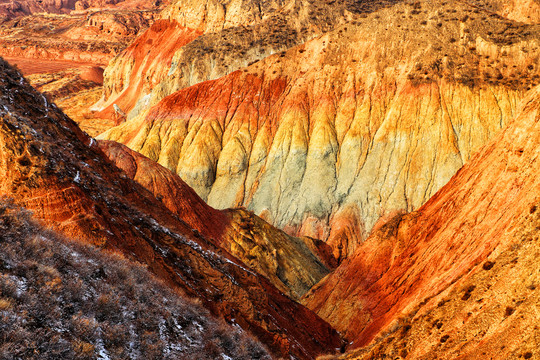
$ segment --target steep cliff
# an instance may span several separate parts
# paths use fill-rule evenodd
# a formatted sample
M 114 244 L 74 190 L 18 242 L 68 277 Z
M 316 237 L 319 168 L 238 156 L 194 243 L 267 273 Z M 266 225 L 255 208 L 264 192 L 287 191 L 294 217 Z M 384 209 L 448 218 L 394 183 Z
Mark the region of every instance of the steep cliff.
M 535 309 L 538 299 L 537 283 L 539 279 L 537 260 L 539 248 L 538 207 L 540 183 L 537 174 L 539 170 L 538 147 L 540 140 L 540 86 L 523 103 L 523 109 L 512 124 L 485 146 L 438 192 L 417 211 L 406 215 L 399 215 L 378 228 L 353 256 L 304 298 L 304 303 L 343 332 L 356 347 L 366 345 L 379 333 L 381 338 L 370 347 L 349 356 L 364 359 L 385 358 L 389 355 L 415 359 L 461 359 L 488 356 L 498 360 L 522 356 L 529 358 L 538 351 L 538 314 Z
M 416 209 L 426 201 L 487 141 L 514 117 L 517 104 L 530 87 L 540 82 L 540 69 L 538 65 L 540 34 L 538 25 L 527 25 L 510 21 L 480 7 L 465 2 L 403 2 L 372 13 L 362 20 L 354 21 L 316 39 L 213 81 L 206 81 L 177 92 L 163 99 L 144 116 L 139 116 L 105 133 L 102 137 L 123 143 L 176 172 L 211 206 L 224 208 L 242 205 L 276 226 L 296 235 L 301 234 L 326 240 L 333 246 L 335 256 L 342 259 L 351 254 L 381 216 L 395 211 Z
M 108 141 L 99 141 L 98 144 L 108 157 L 131 178 L 153 193 L 164 205 L 192 228 L 198 230 L 205 238 L 214 239 L 215 243 L 259 273 L 265 276 L 272 284 L 292 298 L 297 299 L 330 272 L 328 267 L 335 266 L 335 260 L 327 257 L 324 252 L 309 246 L 309 240 L 290 237 L 253 214 L 241 209 L 216 210 L 207 205 L 179 176 L 151 160 L 119 143 Z
M 142 264 L 171 286 L 187 295 L 199 298 L 204 306 L 229 321 L 237 324 L 259 338 L 277 356 L 291 356 L 302 359 L 312 359 L 318 354 L 341 347 L 340 337 L 329 325 L 307 309 L 282 294 L 263 277 L 246 268 L 244 264 L 194 231 L 170 211 L 149 192 L 126 176 L 124 172 L 114 166 L 98 148 L 96 142 L 85 134 L 41 94 L 32 89 L 23 77 L 2 60 L 0 64 L 0 181 L 0 193 L 13 198 L 16 203 L 33 211 L 36 217 L 52 228 L 80 241 L 117 252 Z M 214 226 L 209 220 L 206 226 Z

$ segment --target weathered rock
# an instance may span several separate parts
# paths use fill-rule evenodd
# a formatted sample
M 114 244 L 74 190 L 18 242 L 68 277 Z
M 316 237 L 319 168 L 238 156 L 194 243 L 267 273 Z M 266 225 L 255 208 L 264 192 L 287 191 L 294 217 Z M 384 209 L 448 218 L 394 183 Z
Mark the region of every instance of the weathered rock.
M 247 68 L 214 81 L 207 81 L 177 92 L 163 99 L 144 116 L 136 117 L 101 136 L 123 143 L 176 172 L 210 205 L 217 208 L 243 206 L 291 234 L 309 236 L 326 240 L 334 247 L 334 254 L 342 259 L 351 254 L 381 216 L 389 212 L 417 209 L 447 182 L 458 169 L 514 116 L 517 104 L 529 88 L 540 82 L 540 70 L 537 63 L 540 39 L 539 27 L 512 22 L 495 14 L 465 3 L 425 2 L 402 3 L 373 13 L 359 22 L 351 23 L 312 41 L 283 53 L 273 55 Z
M 521 112 L 508 127 L 485 146 L 439 191 L 424 205 L 414 213 L 397 215 L 373 233 L 351 258 L 304 297 L 303 302 L 332 324 L 358 347 L 366 345 L 379 333 L 381 337 L 372 346 L 344 358 L 375 359 L 400 356 L 418 359 L 467 359 L 485 355 L 497 359 L 505 359 L 532 351 L 537 354 L 539 314 L 534 310 L 539 297 L 535 290 L 539 277 L 536 258 L 539 250 L 538 206 L 540 185 L 537 174 L 539 170 L 538 147 L 540 140 L 540 86 L 524 101 Z
M 216 210 L 210 207 L 177 175 L 151 160 L 119 143 L 108 141 L 98 141 L 99 146 L 112 161 L 130 177 L 152 192 L 164 205 L 192 228 L 197 230 L 206 238 L 211 240 L 260 274 L 264 275 L 272 284 L 292 298 L 298 299 L 329 272 L 329 268 L 336 267 L 336 262 L 326 248 L 315 240 L 302 239 L 291 237 L 249 212 L 241 209 Z
M 16 203 L 33 211 L 36 217 L 52 228 L 60 231 L 72 238 L 120 253 L 145 265 L 168 284 L 187 295 L 199 298 L 206 307 L 261 339 L 276 356 L 291 356 L 303 359 L 312 359 L 318 354 L 340 347 L 341 343 L 338 333 L 312 312 L 282 294 L 264 278 L 247 269 L 244 264 L 200 235 L 195 234 L 191 228 L 181 221 L 149 192 L 129 178 L 108 160 L 92 138 L 85 134 L 41 94 L 32 89 L 22 77 L 2 60 L 0 64 L 0 164 L 0 193 L 13 198 Z

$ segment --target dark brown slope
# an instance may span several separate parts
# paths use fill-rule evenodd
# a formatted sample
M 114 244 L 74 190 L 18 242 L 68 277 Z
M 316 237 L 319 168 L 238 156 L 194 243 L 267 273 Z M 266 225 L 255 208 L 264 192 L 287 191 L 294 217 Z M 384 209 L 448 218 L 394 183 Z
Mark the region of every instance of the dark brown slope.
M 522 111 L 511 125 L 473 157 L 450 181 L 416 212 L 396 217 L 376 230 L 355 254 L 304 298 L 304 303 L 340 330 L 358 347 L 367 344 L 384 329 L 391 331 L 373 352 L 359 358 L 372 359 L 398 353 L 401 349 L 412 358 L 440 359 L 467 358 L 488 354 L 495 359 L 506 359 L 538 346 L 538 313 L 533 310 L 538 298 L 535 287 L 539 278 L 537 261 L 539 232 L 537 211 L 540 191 L 538 148 L 540 141 L 540 87 L 537 87 L 523 105 Z M 412 325 L 413 329 L 411 337 L 406 336 Z
M 110 163 L 92 140 L 43 96 L 31 88 L 21 76 L 2 60 L 0 64 L 0 175 L 0 193 L 15 199 L 16 203 L 31 210 L 48 225 L 74 238 L 114 251 L 147 265 L 149 269 L 174 287 L 192 296 L 198 297 L 206 307 L 257 336 L 277 355 L 308 359 L 341 346 L 339 336 L 330 326 L 304 307 L 284 296 L 264 278 L 248 270 L 237 260 L 202 237 L 195 234 L 147 191 L 127 177 L 123 172 Z
M 53 360 L 127 359 L 134 360 L 160 359 L 164 360 L 191 359 L 196 355 L 198 359 L 231 358 L 237 360 L 272 360 L 265 350 L 241 329 L 216 320 L 199 304 L 179 295 L 153 276 L 143 266 L 92 247 L 71 241 L 38 225 L 29 212 L 16 206 L 2 197 L 0 201 L 0 306 L 0 359 Z

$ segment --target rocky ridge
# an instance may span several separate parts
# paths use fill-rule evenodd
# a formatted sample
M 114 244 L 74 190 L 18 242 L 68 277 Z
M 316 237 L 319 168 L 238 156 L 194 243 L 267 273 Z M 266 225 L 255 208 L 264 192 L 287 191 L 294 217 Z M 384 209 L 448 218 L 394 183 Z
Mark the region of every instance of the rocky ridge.
M 144 0 L 26 0 L 22 1 L 14 0 L 0 0 L 0 21 L 4 21 L 19 17 L 41 13 L 54 14 L 69 14 L 74 12 L 75 10 L 79 12 L 100 10 L 107 9 L 146 9 L 156 5 L 156 2 Z
M 151 160 L 118 143 L 107 141 L 98 141 L 99 146 L 109 158 L 131 178 L 153 193 L 164 205 L 192 228 L 200 232 L 204 237 L 215 240 L 217 245 L 224 249 L 260 274 L 264 275 L 274 285 L 293 299 L 298 299 L 329 272 L 329 268 L 336 266 L 335 260 L 329 255 L 330 251 L 322 245 L 318 249 L 312 240 L 290 237 L 253 214 L 242 209 L 228 209 L 224 211 L 215 210 L 202 201 L 198 195 L 174 173 Z
M 349 354 L 343 358 L 374 359 L 393 357 L 421 359 L 464 359 L 487 356 L 499 359 L 523 357 L 531 358 L 538 350 L 538 315 L 536 311 L 538 274 L 535 258 L 539 252 L 538 211 L 538 144 L 540 140 L 540 87 L 537 87 L 524 102 L 518 116 L 508 127 L 485 146 L 439 191 L 424 205 L 415 212 L 399 215 L 380 225 L 352 257 L 305 296 L 303 302 L 345 334 L 355 347 L 366 346 L 379 333 L 378 338 L 370 346 Z
M 148 111 L 105 133 L 102 138 L 121 142 L 177 173 L 210 205 L 219 209 L 242 205 L 288 233 L 323 239 L 333 247 L 334 256 L 342 260 L 351 254 L 381 216 L 403 210 L 412 211 L 428 200 L 484 144 L 514 117 L 518 103 L 529 89 L 540 82 L 540 70 L 536 60 L 540 54 L 540 33 L 538 25 L 528 25 L 511 21 L 477 4 L 421 1 L 406 1 L 374 12 L 304 44 L 280 53 L 216 80 L 203 82 L 169 95 Z
M 36 217 L 52 228 L 83 242 L 121 253 L 128 258 L 144 264 L 155 274 L 171 286 L 187 295 L 199 298 L 203 305 L 219 316 L 242 327 L 260 339 L 277 356 L 290 356 L 301 359 L 308 359 L 341 346 L 341 340 L 333 329 L 309 310 L 286 297 L 261 276 L 248 269 L 245 265 L 209 240 L 199 235 L 172 213 L 148 191 L 127 177 L 125 173 L 113 165 L 98 148 L 96 142 L 85 134 L 53 104 L 49 104 L 46 97 L 32 89 L 23 77 L 4 62 L 0 60 L 0 108 L 1 120 L 0 135 L 1 193 L 11 196 L 16 203 L 33 211 Z

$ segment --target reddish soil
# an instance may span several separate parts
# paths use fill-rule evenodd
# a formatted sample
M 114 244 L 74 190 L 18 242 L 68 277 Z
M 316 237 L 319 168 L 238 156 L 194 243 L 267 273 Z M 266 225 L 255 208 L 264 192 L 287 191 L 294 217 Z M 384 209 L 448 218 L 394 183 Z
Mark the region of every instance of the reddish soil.
M 90 66 L 95 66 L 96 64 L 87 63 L 81 62 L 77 62 L 62 60 L 54 60 L 34 59 L 14 57 L 5 57 L 3 58 L 12 65 L 16 66 L 25 76 L 33 74 L 46 73 L 56 72 L 64 70 L 71 68 L 85 67 Z

